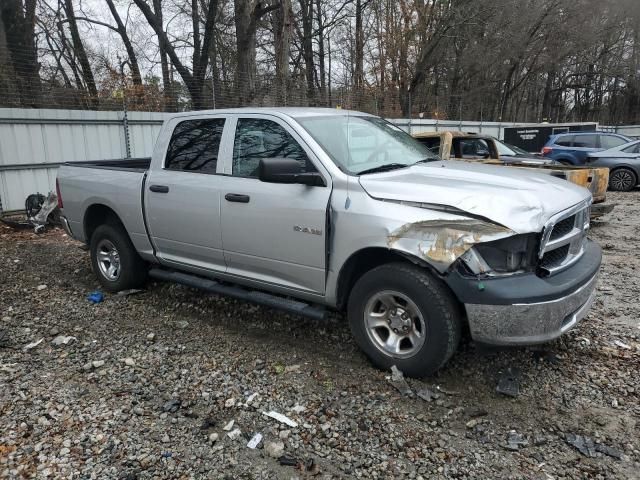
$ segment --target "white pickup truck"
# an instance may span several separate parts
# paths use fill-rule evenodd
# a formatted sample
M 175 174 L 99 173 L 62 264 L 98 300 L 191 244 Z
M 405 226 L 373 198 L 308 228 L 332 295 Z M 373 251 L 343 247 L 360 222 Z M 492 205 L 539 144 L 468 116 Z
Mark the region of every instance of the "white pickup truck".
M 376 365 L 385 369 L 395 365 L 407 375 L 422 376 L 436 371 L 452 356 L 465 329 L 478 342 L 507 345 L 530 344 L 552 340 L 575 325 L 590 310 L 602 254 L 599 247 L 587 238 L 591 197 L 587 190 L 555 178 L 518 169 L 440 160 L 398 127 L 372 115 L 331 109 L 274 108 L 203 111 L 178 114 L 165 121 L 151 158 L 64 164 L 57 178 L 64 227 L 71 236 L 90 245 L 92 265 L 101 284 L 109 292 L 141 286 L 148 277 L 180 283 L 302 315 L 320 318 L 329 310 L 345 311 L 356 341 Z

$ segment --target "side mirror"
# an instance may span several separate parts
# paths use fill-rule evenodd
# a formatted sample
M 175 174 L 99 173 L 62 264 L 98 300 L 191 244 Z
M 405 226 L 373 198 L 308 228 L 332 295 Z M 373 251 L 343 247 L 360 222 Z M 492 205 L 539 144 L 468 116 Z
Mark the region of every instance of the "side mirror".
M 302 171 L 299 162 L 293 159 L 276 157 L 278 158 L 269 158 L 261 159 L 259 163 L 258 172 L 259 179 L 264 182 L 271 183 L 300 184 L 311 186 L 326 186 L 323 178 L 318 172 L 304 173 Z

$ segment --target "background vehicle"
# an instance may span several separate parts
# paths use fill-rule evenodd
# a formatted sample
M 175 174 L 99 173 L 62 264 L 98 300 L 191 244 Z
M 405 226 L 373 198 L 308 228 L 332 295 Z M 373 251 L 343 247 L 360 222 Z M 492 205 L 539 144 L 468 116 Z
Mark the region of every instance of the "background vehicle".
M 633 189 L 638 185 L 640 177 L 640 140 L 636 140 L 605 151 L 590 153 L 586 161 L 587 166 L 600 167 L 606 167 L 610 169 L 609 182 L 609 189 L 616 191 L 629 191 Z
M 589 189 L 592 194 L 594 204 L 591 210 L 592 219 L 613 211 L 614 205 L 605 203 L 609 172 L 607 168 L 590 168 L 569 166 L 563 165 L 550 159 L 518 154 L 493 137 L 486 135 L 453 131 L 416 133 L 413 137 L 429 148 L 431 152 L 438 154 L 444 160 L 451 159 L 492 164 L 508 165 L 513 167 L 534 168 L 539 172 L 563 179 Z
M 570 165 L 583 165 L 587 157 L 590 153 L 610 149 L 622 145 L 631 141 L 631 139 L 622 135 L 600 132 L 573 132 L 560 134 L 550 136 L 542 151 L 543 156 L 550 158 L 562 163 Z
M 92 162 L 62 165 L 58 178 L 63 224 L 70 235 L 89 244 L 94 272 L 105 289 L 115 291 L 140 286 L 148 275 L 316 318 L 324 317 L 327 308 L 345 311 L 356 342 L 376 365 L 388 370 L 393 364 L 408 375 L 421 376 L 438 370 L 455 351 L 465 322 L 475 341 L 512 345 L 546 342 L 564 333 L 585 316 L 593 300 L 601 256 L 600 247 L 588 240 L 590 193 L 570 183 L 518 169 L 439 160 L 398 127 L 372 115 L 329 109 L 271 109 L 201 111 L 175 115 L 164 123 L 151 159 Z

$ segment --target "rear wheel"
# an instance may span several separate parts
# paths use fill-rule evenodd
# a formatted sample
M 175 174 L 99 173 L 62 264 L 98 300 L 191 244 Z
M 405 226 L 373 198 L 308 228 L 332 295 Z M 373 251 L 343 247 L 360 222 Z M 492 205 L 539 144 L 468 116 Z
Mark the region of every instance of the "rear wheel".
M 358 280 L 350 294 L 348 306 L 348 317 L 352 332 L 357 343 L 377 367 L 387 370 L 394 365 L 408 376 L 420 377 L 434 373 L 448 361 L 457 348 L 460 339 L 462 318 L 459 304 L 445 285 L 425 270 L 409 264 L 395 263 L 381 266 L 369 271 Z
M 91 237 L 90 246 L 91 258 L 93 270 L 104 289 L 113 292 L 140 287 L 145 283 L 147 276 L 147 265 L 138 255 L 126 232 L 122 226 L 117 224 L 105 224 L 96 228 Z
M 630 191 L 636 186 L 637 182 L 637 178 L 634 172 L 627 168 L 622 167 L 611 171 L 609 178 L 609 189 L 613 191 Z

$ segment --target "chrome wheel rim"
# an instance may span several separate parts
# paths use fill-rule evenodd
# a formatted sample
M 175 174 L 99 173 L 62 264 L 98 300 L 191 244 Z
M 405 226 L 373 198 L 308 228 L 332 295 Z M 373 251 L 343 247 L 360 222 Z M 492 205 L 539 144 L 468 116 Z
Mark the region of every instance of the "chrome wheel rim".
M 396 358 L 407 358 L 416 354 L 423 347 L 426 337 L 426 326 L 423 316 L 415 303 L 407 296 L 399 292 L 387 290 L 376 293 L 370 298 L 365 307 L 364 312 L 365 327 L 369 338 L 376 348 L 386 355 Z
M 115 281 L 119 278 L 121 269 L 120 266 L 120 260 L 119 253 L 113 243 L 110 240 L 104 239 L 98 243 L 96 257 L 97 255 L 97 264 L 102 275 L 109 281 Z
M 624 170 L 619 170 L 612 173 L 610 181 L 613 189 L 618 190 L 627 190 L 633 187 L 634 180 L 633 176 L 630 171 Z

